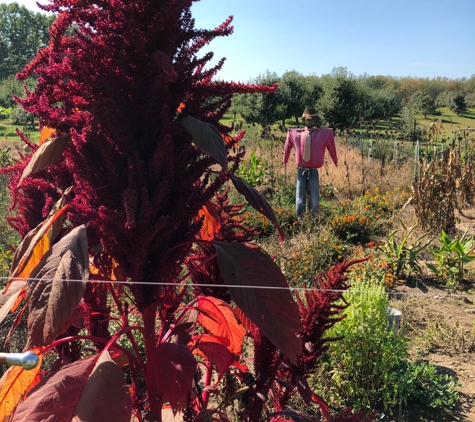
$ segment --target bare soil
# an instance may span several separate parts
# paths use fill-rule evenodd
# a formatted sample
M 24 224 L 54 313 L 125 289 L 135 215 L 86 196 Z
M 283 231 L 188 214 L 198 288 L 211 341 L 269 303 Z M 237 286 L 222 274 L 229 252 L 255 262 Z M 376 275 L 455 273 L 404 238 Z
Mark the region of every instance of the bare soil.
M 382 417 L 382 421 L 429 422 L 450 421 L 475 422 L 475 295 L 471 294 L 474 286 L 471 282 L 464 284 L 463 289 L 452 295 L 447 292 L 441 285 L 430 280 L 412 285 L 408 283 L 395 289 L 392 295 L 391 306 L 401 311 L 403 315 L 403 324 L 406 336 L 410 340 L 409 345 L 410 353 L 414 360 L 429 362 L 436 366 L 440 374 L 448 374 L 454 376 L 460 385 L 457 389 L 460 394 L 460 400 L 455 409 L 448 411 L 420 407 L 413 405 L 396 409 L 393 416 Z

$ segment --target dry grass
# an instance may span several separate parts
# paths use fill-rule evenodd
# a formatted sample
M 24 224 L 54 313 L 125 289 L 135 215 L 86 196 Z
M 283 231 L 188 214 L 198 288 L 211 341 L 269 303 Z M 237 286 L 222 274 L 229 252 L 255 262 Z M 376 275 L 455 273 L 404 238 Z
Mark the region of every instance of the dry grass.
M 321 190 L 332 190 L 338 199 L 353 198 L 359 196 L 368 190 L 372 191 L 377 187 L 380 192 L 393 191 L 396 187 L 410 192 L 414 176 L 414 160 L 411 158 L 404 162 L 396 165 L 392 163 L 382 166 L 377 159 L 368 159 L 367 154 L 363 158 L 360 151 L 347 143 L 342 139 L 335 137 L 339 164 L 336 168 L 327 152 L 324 166 L 319 170 Z M 249 155 L 253 151 L 267 163 L 271 174 L 276 175 L 284 175 L 287 183 L 294 183 L 297 169 L 293 152 L 285 168 L 282 163 L 282 157 L 284 145 L 282 139 L 286 139 L 279 135 L 276 140 L 266 141 L 247 140 L 245 159 L 249 159 Z

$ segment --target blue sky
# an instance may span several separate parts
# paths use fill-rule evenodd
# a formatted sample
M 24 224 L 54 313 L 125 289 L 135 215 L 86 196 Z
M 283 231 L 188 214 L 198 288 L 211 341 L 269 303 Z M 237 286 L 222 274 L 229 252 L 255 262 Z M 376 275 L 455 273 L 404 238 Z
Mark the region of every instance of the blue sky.
M 212 42 L 207 50 L 214 50 L 216 60 L 222 57 L 228 58 L 222 70 L 216 75 L 220 79 L 247 82 L 268 70 L 282 76 L 285 71 L 295 70 L 305 75 L 315 74 L 319 76 L 330 72 L 335 67 L 344 67 L 357 76 L 364 74 L 377 75 L 424 77 L 432 78 L 438 76 L 453 78 L 469 77 L 475 74 L 475 0 L 401 0 L 397 1 L 379 0 L 270 0 L 200 0 L 191 7 L 196 27 L 210 29 L 221 24 L 229 15 L 233 15 L 234 34 L 218 39 Z M 38 11 L 33 0 L 16 0 L 30 9 Z

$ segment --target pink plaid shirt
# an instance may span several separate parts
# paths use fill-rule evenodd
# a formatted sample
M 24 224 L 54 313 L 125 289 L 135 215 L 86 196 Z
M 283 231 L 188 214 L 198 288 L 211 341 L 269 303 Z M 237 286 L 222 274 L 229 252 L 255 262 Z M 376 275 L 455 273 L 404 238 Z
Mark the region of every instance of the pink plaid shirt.
M 287 164 L 292 147 L 295 149 L 295 159 L 298 166 L 313 168 L 321 168 L 324 164 L 325 148 L 327 149 L 336 167 L 338 162 L 333 132 L 333 129 L 325 128 L 313 129 L 311 133 L 311 141 L 310 158 L 307 163 L 304 159 L 304 151 L 306 139 L 306 132 L 307 128 L 299 129 L 288 129 L 287 137 L 284 149 L 284 155 L 283 159 L 284 165 Z

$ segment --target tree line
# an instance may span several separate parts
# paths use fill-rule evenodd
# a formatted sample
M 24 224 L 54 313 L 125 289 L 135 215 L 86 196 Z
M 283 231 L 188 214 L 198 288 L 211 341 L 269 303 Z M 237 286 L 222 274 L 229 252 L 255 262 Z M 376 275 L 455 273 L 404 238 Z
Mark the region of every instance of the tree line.
M 319 125 L 327 125 L 337 129 L 352 127 L 362 118 L 366 120 L 388 119 L 397 115 L 410 117 L 417 113 L 426 116 L 435 113 L 438 107 L 447 107 L 459 115 L 471 107 L 475 107 L 475 74 L 469 78 L 451 79 L 442 77 L 432 78 L 422 78 L 362 75 L 357 77 L 343 67 L 332 69 L 330 74 L 320 76 L 312 75 L 304 75 L 295 70 L 289 71 L 280 76 L 273 72 L 268 72 L 253 79 L 251 83 L 271 85 L 277 83 L 278 89 L 272 94 L 243 94 L 234 96 L 230 110 L 235 115 L 240 115 L 247 123 L 257 123 L 266 128 L 277 122 L 284 126 L 290 118 L 298 125 L 304 107 L 316 107 L 320 117 Z M 33 12 L 17 3 L 0 3 L 0 107 L 10 110 L 9 114 L 17 123 L 23 123 L 31 119 L 13 100 L 13 95 L 22 96 L 25 83 L 32 90 L 35 85 L 34 77 L 22 83 L 15 79 L 15 74 L 23 69 L 36 54 L 38 50 L 49 43 L 49 30 L 55 16 Z
M 315 107 L 319 113 L 320 125 L 327 125 L 336 129 L 353 128 L 361 118 L 367 121 L 373 120 L 388 119 L 397 115 L 407 116 L 435 114 L 438 107 L 447 107 L 458 115 L 466 112 L 468 108 L 475 107 L 475 74 L 469 78 L 451 79 L 443 77 L 430 78 L 397 77 L 377 75 L 373 76 L 366 74 L 357 77 L 342 66 L 320 77 L 314 75 L 306 76 L 294 70 L 286 72 L 281 76 L 269 71 L 251 81 L 257 84 L 278 84 L 277 90 L 270 95 L 252 94 L 235 95 L 230 111 L 236 116 L 240 115 L 248 123 L 259 123 L 265 128 L 275 123 L 279 123 L 284 127 L 290 118 L 297 126 L 304 107 Z

